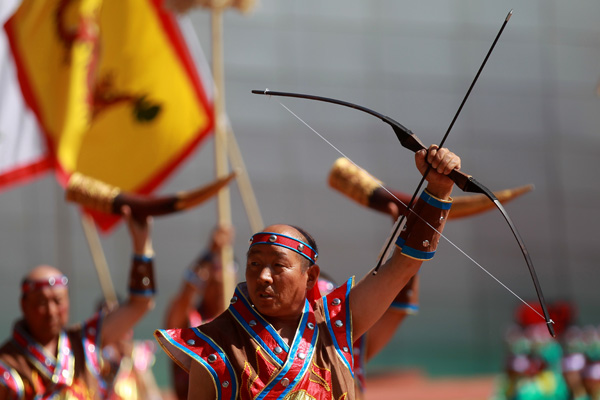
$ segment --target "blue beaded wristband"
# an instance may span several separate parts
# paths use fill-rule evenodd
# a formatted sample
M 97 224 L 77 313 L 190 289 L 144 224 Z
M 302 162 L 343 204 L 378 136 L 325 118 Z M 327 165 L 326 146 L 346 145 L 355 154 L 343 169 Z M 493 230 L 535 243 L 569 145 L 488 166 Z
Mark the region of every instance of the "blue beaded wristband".
M 419 309 L 419 305 L 417 304 L 405 303 L 397 302 L 393 302 L 390 307 L 391 308 L 398 311 L 404 311 L 408 314 L 414 315 L 418 313 Z
M 153 257 L 151 257 L 144 255 L 134 254 L 133 256 L 133 260 L 145 263 L 149 263 L 153 261 Z
M 152 289 L 140 290 L 131 289 L 130 287 L 129 291 L 130 295 L 140 296 L 145 297 L 152 297 L 156 294 L 156 290 Z

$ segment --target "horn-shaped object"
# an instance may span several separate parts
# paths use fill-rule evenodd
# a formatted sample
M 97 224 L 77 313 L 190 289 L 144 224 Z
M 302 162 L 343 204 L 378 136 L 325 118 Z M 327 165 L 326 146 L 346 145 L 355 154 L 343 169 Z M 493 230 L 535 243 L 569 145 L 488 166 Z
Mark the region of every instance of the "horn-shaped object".
M 395 203 L 402 214 L 406 211 L 406 206 L 410 201 L 411 195 L 388 189 L 392 194 L 381 188 L 382 182 L 342 157 L 333 164 L 329 177 L 329 185 L 351 199 L 364 206 L 385 213 L 390 214 L 388 207 L 389 202 Z M 452 219 L 465 217 L 487 211 L 495 207 L 493 203 L 482 194 L 455 196 L 448 218 Z M 534 189 L 532 184 L 493 192 L 502 204 Z
M 228 184 L 236 176 L 234 172 L 207 185 L 190 191 L 180 192 L 170 195 L 154 197 L 125 192 L 114 186 L 76 172 L 70 177 L 67 187 L 65 197 L 67 201 L 78 203 L 82 206 L 95 211 L 112 214 L 121 214 L 121 207 L 126 204 L 131 208 L 133 216 L 137 219 L 141 219 L 147 216 L 159 216 L 191 208 L 200 204 L 217 194 L 219 190 Z

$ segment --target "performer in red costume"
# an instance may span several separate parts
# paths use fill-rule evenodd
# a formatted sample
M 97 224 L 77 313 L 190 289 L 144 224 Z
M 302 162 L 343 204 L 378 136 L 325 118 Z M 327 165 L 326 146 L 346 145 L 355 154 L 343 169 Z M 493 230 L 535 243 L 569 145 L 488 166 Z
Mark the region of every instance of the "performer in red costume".
M 383 264 L 376 275 L 369 273 L 355 285 L 353 277 L 325 297 L 319 297 L 317 283 L 320 271 L 317 263 L 318 250 L 314 239 L 302 229 L 288 225 L 272 225 L 252 237 L 247 255 L 246 282 L 238 285 L 228 310 L 210 322 L 195 328 L 158 330 L 155 335 L 159 343 L 172 359 L 190 373 L 189 398 L 216 399 L 333 399 L 354 399 L 353 338 L 361 336 L 381 318 L 400 291 L 418 271 L 423 261 L 433 257 L 450 208 L 453 183 L 446 175 L 460 167 L 460 158 L 448 150 L 432 145 L 428 150 L 416 152 L 415 160 L 418 170 L 423 174 L 429 162 L 433 167 L 427 176 L 428 186 L 421 196 L 396 242 L 397 246 L 391 258 Z
M 100 354 L 102 346 L 119 341 L 152 307 L 155 288 L 153 275 L 152 250 L 148 220 L 139 221 L 132 219 L 130 207 L 124 206 L 123 213 L 127 219 L 134 252 L 129 283 L 129 298 L 123 305 L 108 313 L 100 312 L 82 324 L 67 328 L 69 316 L 68 278 L 56 268 L 46 265 L 37 266 L 23 279 L 20 305 L 24 317 L 14 325 L 13 335 L 0 349 L 0 399 L 48 399 L 53 398 L 76 399 L 101 399 L 107 394 L 107 388 L 100 376 Z

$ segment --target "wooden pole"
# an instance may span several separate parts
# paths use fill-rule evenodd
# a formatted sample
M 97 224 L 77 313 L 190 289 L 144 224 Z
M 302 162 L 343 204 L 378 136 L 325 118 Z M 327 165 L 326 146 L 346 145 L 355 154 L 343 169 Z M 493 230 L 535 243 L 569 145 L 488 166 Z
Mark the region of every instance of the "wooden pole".
M 256 199 L 245 165 L 243 158 L 233 131 L 229 123 L 227 126 L 228 141 L 228 145 L 227 149 L 230 160 L 233 167 L 236 171 L 236 180 L 249 222 L 253 233 L 261 231 L 264 227 L 263 220 Z
M 104 253 L 99 238 L 96 227 L 93 220 L 89 215 L 82 212 L 81 214 L 81 222 L 84 232 L 90 251 L 107 307 L 110 309 L 118 305 L 118 301 Z
M 212 69 L 215 88 L 214 93 L 214 115 L 215 127 L 214 131 L 215 141 L 215 160 L 216 174 L 218 178 L 225 177 L 228 173 L 227 152 L 227 137 L 226 130 L 224 76 L 223 51 L 223 26 L 222 9 L 213 9 L 211 13 L 212 41 Z M 227 305 L 233 292 L 235 283 L 233 273 L 233 250 L 231 244 L 223 247 L 221 254 L 221 258 L 223 278 L 223 283 L 224 305 Z M 221 225 L 231 225 L 231 216 L 230 193 L 228 188 L 222 188 L 218 195 L 218 223 Z

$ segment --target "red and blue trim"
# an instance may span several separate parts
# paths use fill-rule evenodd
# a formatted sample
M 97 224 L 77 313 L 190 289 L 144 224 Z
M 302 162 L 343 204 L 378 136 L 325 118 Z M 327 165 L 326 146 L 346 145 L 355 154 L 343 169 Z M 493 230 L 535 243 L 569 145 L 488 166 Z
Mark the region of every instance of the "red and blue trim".
M 353 276 L 344 284 L 323 298 L 324 315 L 326 320 L 326 324 L 333 341 L 336 351 L 343 363 L 349 370 L 354 379 L 353 343 L 352 338 L 352 323 L 350 311 L 349 298 L 350 291 L 353 285 Z
M 232 365 L 222 348 L 217 345 L 211 338 L 203 333 L 197 328 L 157 330 L 155 335 L 160 345 L 171 357 L 176 363 L 189 373 L 190 362 L 183 362 L 182 356 L 186 356 L 198 362 L 203 365 L 212 378 L 215 390 L 217 395 L 217 399 L 228 399 L 235 400 L 239 389 L 239 384 Z M 179 355 L 171 350 L 176 350 L 181 353 Z
M 280 246 L 296 252 L 310 261 L 314 264 L 318 257 L 317 252 L 308 244 L 302 241 L 292 237 L 278 233 L 270 232 L 260 232 L 253 235 L 250 240 L 250 248 L 258 244 L 266 244 Z
M 5 387 L 9 390 L 11 395 L 10 399 L 17 399 L 19 400 L 24 399 L 24 385 L 22 380 L 19 374 L 15 370 L 4 363 L 0 360 L 0 385 Z
M 232 302 L 228 310 L 236 320 L 246 331 L 273 360 L 280 368 L 284 363 L 290 350 L 288 345 L 280 336 L 276 331 L 251 305 L 249 301 L 238 288 L 236 288 Z M 277 347 L 283 349 L 278 355 L 272 350 Z M 252 320 L 255 324 L 253 326 L 249 325 Z
M 101 363 L 99 353 L 101 348 L 100 333 L 104 315 L 103 311 L 98 313 L 83 325 L 82 336 L 82 342 L 85 359 L 85 363 L 86 367 L 97 380 L 99 385 L 99 390 L 103 396 L 107 394 L 108 390 L 108 385 L 101 375 Z
M 313 311 L 308 300 L 305 300 L 305 304 L 302 317 L 288 356 L 286 362 L 281 370 L 255 398 L 257 400 L 261 400 L 269 398 L 284 399 L 289 392 L 292 391 L 301 380 L 312 364 L 312 359 L 314 355 L 316 341 L 318 337 L 318 329 Z M 309 323 L 312 328 L 307 328 Z

